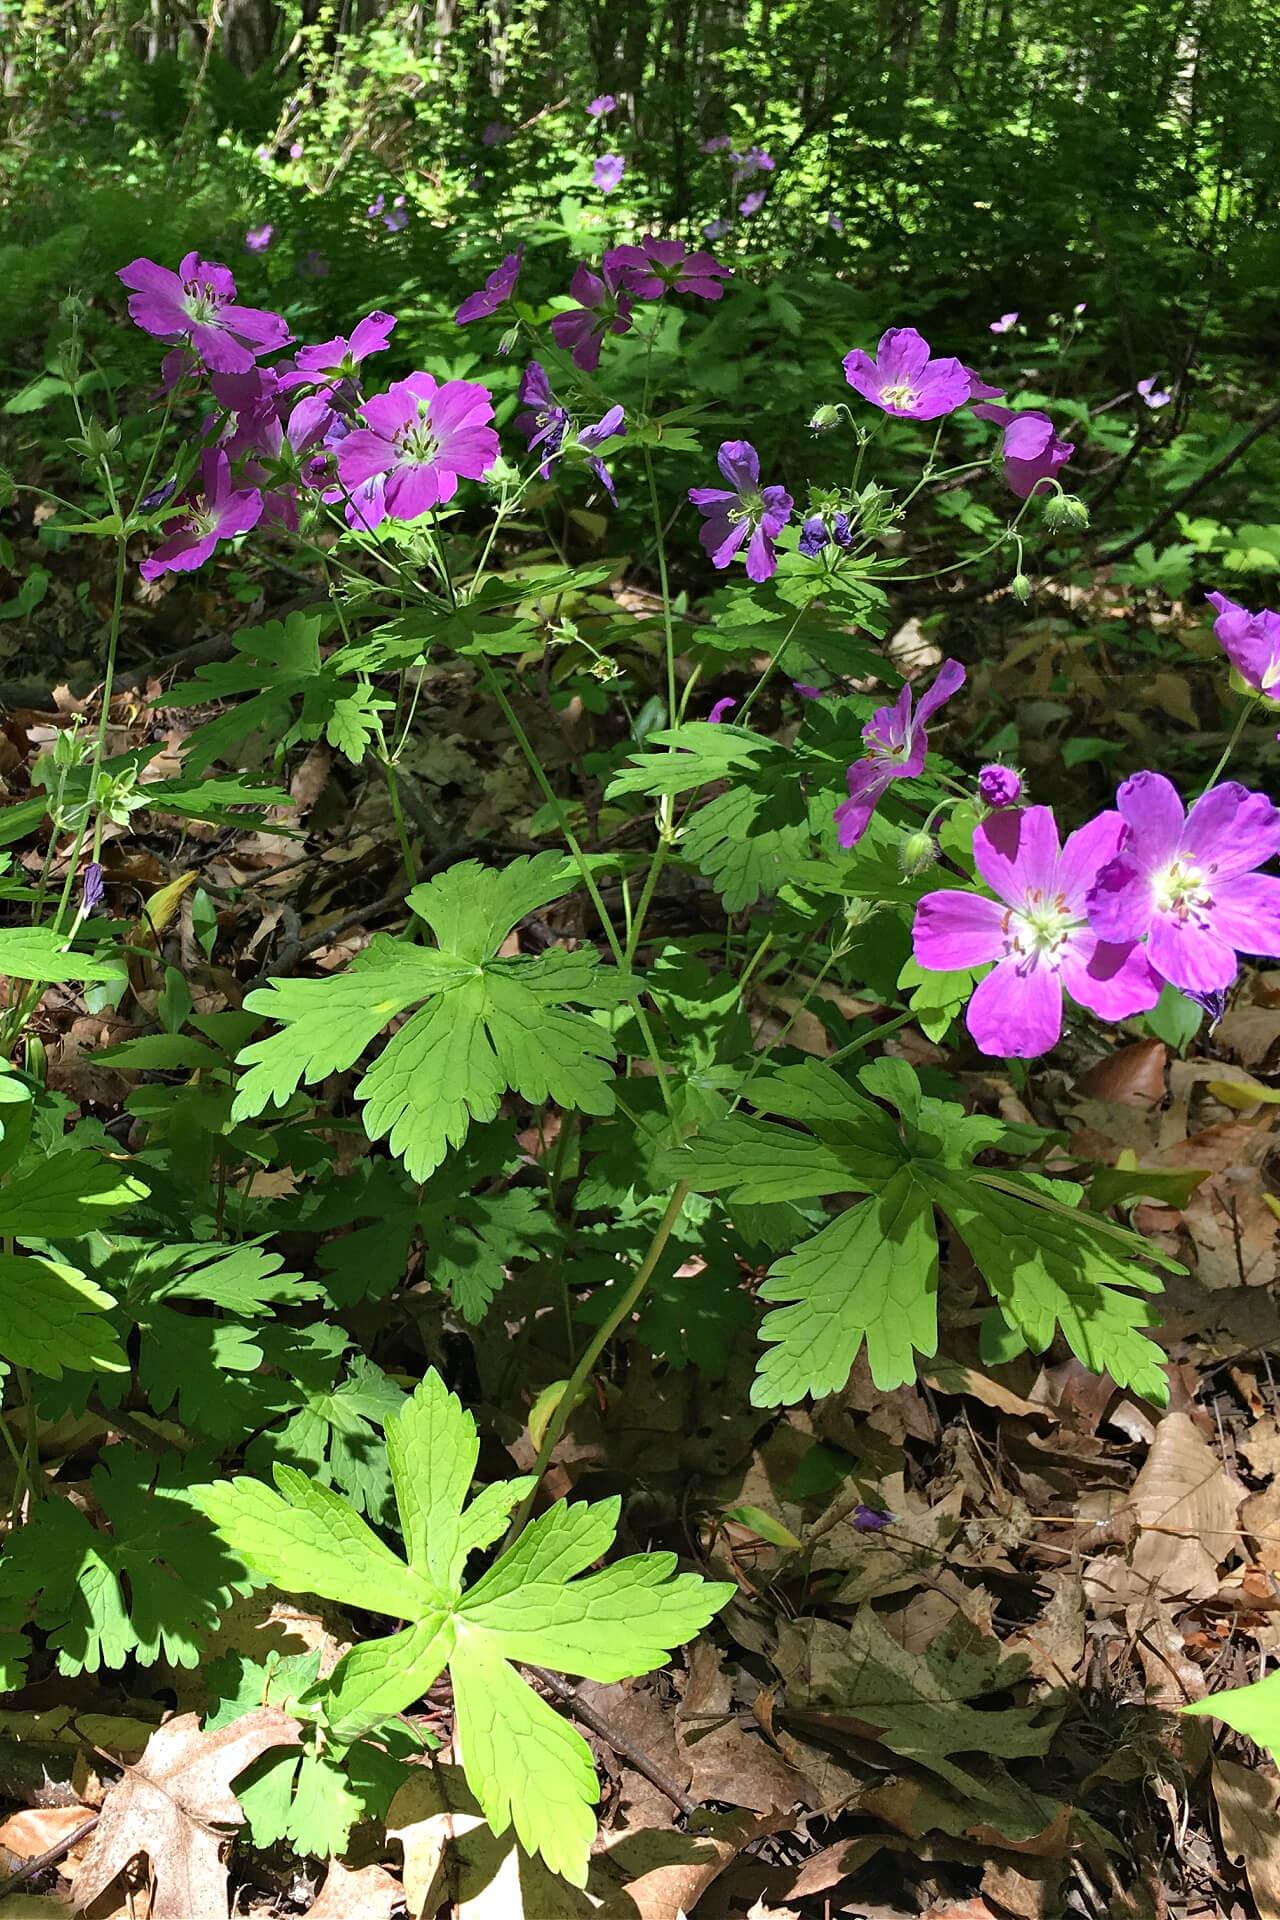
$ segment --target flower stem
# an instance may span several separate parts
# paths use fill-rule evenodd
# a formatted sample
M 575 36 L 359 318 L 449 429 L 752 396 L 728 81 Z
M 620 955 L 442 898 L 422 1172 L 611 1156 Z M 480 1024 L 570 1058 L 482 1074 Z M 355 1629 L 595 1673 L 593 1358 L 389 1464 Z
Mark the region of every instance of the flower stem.
M 580 1357 L 549 1420 L 534 1466 L 535 1483 L 540 1482 L 577 1402 L 577 1398 L 610 1338 L 632 1313 L 654 1273 L 684 1205 L 690 1188 L 683 1182 L 675 1187 L 647 1250 L 629 1284 Z M 536 1483 L 516 1510 L 500 1551 L 505 1552 L 527 1525 L 537 1491 Z
M 1259 696 L 1254 695 L 1242 708 L 1231 734 L 1217 763 L 1201 791 L 1206 792 L 1217 783 L 1232 755 L 1247 722 L 1259 704 Z

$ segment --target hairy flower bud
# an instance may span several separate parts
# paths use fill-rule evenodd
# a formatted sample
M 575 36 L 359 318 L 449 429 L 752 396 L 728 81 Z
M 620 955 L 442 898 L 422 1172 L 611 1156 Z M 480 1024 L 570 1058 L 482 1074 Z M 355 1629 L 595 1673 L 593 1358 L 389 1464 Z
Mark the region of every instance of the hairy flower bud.
M 837 406 L 825 404 L 818 407 L 808 421 L 810 431 L 819 434 L 831 431 L 839 424 L 840 410 Z
M 1080 530 L 1086 529 L 1090 523 L 1089 511 L 1085 503 L 1076 496 L 1054 493 L 1045 501 L 1044 514 L 1046 524 L 1051 531 Z
M 898 848 L 899 865 L 904 874 L 913 876 L 925 871 L 937 862 L 938 849 L 931 833 L 922 828 L 905 836 Z
M 980 770 L 978 780 L 979 792 L 983 801 L 989 808 L 998 809 L 1014 805 L 1021 796 L 1023 788 L 1022 776 L 1014 769 L 997 763 L 990 763 Z
M 1013 578 L 1011 585 L 1011 589 L 1015 597 L 1024 605 L 1029 602 L 1032 594 L 1032 583 L 1028 576 L 1020 570 Z

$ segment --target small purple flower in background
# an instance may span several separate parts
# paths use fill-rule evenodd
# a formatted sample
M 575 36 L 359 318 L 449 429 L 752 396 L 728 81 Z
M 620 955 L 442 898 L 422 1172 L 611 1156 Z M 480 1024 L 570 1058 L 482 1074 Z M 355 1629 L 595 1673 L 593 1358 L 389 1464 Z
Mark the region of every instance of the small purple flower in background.
M 1186 813 L 1170 780 L 1147 770 L 1133 776 L 1119 787 L 1116 803 L 1124 830 L 1121 844 L 1099 873 L 1088 897 L 1089 921 L 1102 938 L 1113 941 L 1147 939 L 1145 951 L 1155 970 L 1179 990 L 1207 995 L 1230 987 L 1238 971 L 1237 952 L 1280 956 L 1280 880 L 1254 871 L 1280 850 L 1280 813 L 1266 796 L 1229 781 L 1211 788 Z
M 369 355 L 386 350 L 397 321 L 391 314 L 376 309 L 357 323 L 350 337 L 338 336 L 324 342 L 298 349 L 295 355 L 295 371 L 282 374 L 280 384 L 283 391 L 308 382 L 335 382 L 356 377 L 363 362 Z
M 602 192 L 607 194 L 613 191 L 621 182 L 625 169 L 625 161 L 622 156 L 607 152 L 596 159 L 593 166 L 593 184 Z
M 288 344 L 291 337 L 286 323 L 279 315 L 236 304 L 236 284 L 230 270 L 217 262 L 205 262 L 193 250 L 184 256 L 177 273 L 142 257 L 134 260 L 116 275 L 130 291 L 128 309 L 131 319 L 143 330 L 166 341 L 187 343 L 205 366 L 214 371 L 245 371 L 252 367 L 259 356 Z
M 726 236 L 731 230 L 731 224 L 726 218 L 716 218 L 704 225 L 703 230 L 704 238 L 714 242 Z
M 1280 614 L 1266 609 L 1253 614 L 1216 591 L 1205 596 L 1218 613 L 1214 626 L 1215 635 L 1239 676 L 1253 691 L 1270 699 L 1280 699 Z
M 707 137 L 702 143 L 702 151 L 707 154 L 730 150 L 732 146 L 732 137 L 728 134 Z
M 91 861 L 86 865 L 82 878 L 81 913 L 87 915 L 95 910 L 104 900 L 104 875 L 102 866 L 97 861 Z
M 720 724 L 728 713 L 736 707 L 738 703 L 735 697 L 724 696 L 720 698 L 714 703 L 707 716 L 708 724 Z
M 751 218 L 764 207 L 766 196 L 764 190 L 753 190 L 744 197 L 738 204 L 738 211 L 745 218 Z
M 732 277 L 732 270 L 701 250 L 690 254 L 683 240 L 663 241 L 647 233 L 639 245 L 625 245 L 609 250 L 604 257 L 604 264 L 634 297 L 657 300 L 668 291 L 691 294 L 710 300 L 719 300 L 723 293 L 722 281 Z
M 981 768 L 978 778 L 978 787 L 980 796 L 985 805 L 994 810 L 1010 807 L 1016 804 L 1022 794 L 1023 784 L 1020 774 L 1014 769 L 998 763 L 990 763 Z
M 994 334 L 1006 334 L 1017 324 L 1020 315 L 1016 310 L 1003 314 L 989 325 L 989 331 Z
M 587 372 L 598 369 L 602 344 L 606 333 L 622 334 L 630 329 L 633 301 L 605 260 L 599 275 L 583 264 L 578 267 L 570 284 L 569 294 L 578 304 L 578 310 L 555 315 L 550 322 L 550 331 L 558 346 L 571 353 L 574 365 Z
M 491 316 L 511 299 L 520 274 L 524 248 L 522 243 L 513 253 L 507 255 L 487 277 L 484 287 L 466 298 L 457 309 L 454 320 L 457 325 L 465 325 L 477 319 Z
M 827 224 L 830 230 L 839 235 L 844 234 L 845 228 L 843 220 L 836 213 L 832 212 L 827 215 Z
M 915 328 L 888 329 L 880 338 L 875 359 L 860 349 L 851 351 L 842 361 L 847 381 L 862 397 L 892 416 L 925 421 L 949 414 L 970 400 L 975 377 L 955 357 L 932 358 L 928 344 Z
M 218 543 L 253 529 L 261 516 L 263 507 L 262 495 L 254 489 L 236 490 L 232 488 L 229 459 L 225 452 L 211 449 L 204 452 L 200 461 L 201 493 L 199 499 L 184 509 L 176 528 L 140 566 L 140 575 L 149 582 L 168 572 L 195 570 L 212 555 Z
M 383 215 L 386 204 L 385 195 L 380 191 L 374 201 L 367 206 L 366 215 L 370 220 L 379 218 Z
M 732 157 L 735 164 L 735 178 L 746 179 L 759 172 L 774 172 L 775 162 L 768 152 L 754 145 L 745 153 L 733 153 Z
M 1149 409 L 1158 410 L 1166 406 L 1172 400 L 1172 392 L 1159 389 L 1156 376 L 1152 376 L 1138 381 L 1136 390 Z
M 486 148 L 505 144 L 514 136 L 516 129 L 512 124 L 501 120 L 495 120 L 486 124 L 481 133 L 481 142 Z
M 137 503 L 138 511 L 145 513 L 154 512 L 166 504 L 175 495 L 177 484 L 176 477 L 171 477 L 142 497 Z
M 847 771 L 848 799 L 837 806 L 835 816 L 840 846 L 846 850 L 856 846 L 865 833 L 878 802 L 897 779 L 917 777 L 925 765 L 928 748 L 926 725 L 936 711 L 958 691 L 966 679 L 965 668 L 957 660 L 944 661 L 930 688 L 915 705 L 912 687 L 904 685 L 895 704 L 878 709 L 862 729 L 862 739 L 869 749 L 868 757 L 850 765 Z
M 557 402 L 544 368 L 538 361 L 532 361 L 522 375 L 518 391 L 519 403 L 530 410 L 517 416 L 514 423 L 517 429 L 526 436 L 530 451 L 539 446 L 544 448 L 544 459 L 539 471 L 542 479 L 548 478 L 551 471 L 551 457 L 559 450 L 569 419 L 568 410 Z
M 388 233 L 395 233 L 402 230 L 408 225 L 410 216 L 407 208 L 405 195 L 401 194 L 396 196 L 391 209 L 383 215 L 383 224 Z
M 823 690 L 815 686 L 793 680 L 792 685 L 794 691 L 803 698 L 807 700 L 821 699 L 823 695 Z
M 611 94 L 602 94 L 592 99 L 589 103 L 586 110 L 590 117 L 598 119 L 607 115 L 615 110 L 618 104 L 616 98 Z
M 270 247 L 273 237 L 274 229 L 271 223 L 265 223 L 246 231 L 244 238 L 244 248 L 251 253 L 263 253 Z
M 854 1508 L 851 1518 L 854 1527 L 857 1532 L 881 1532 L 891 1525 L 894 1517 L 891 1513 L 860 1503 Z
M 301 140 L 295 140 L 288 149 L 289 157 L 296 160 L 302 156 L 304 149 L 303 144 Z
M 932 971 L 954 971 L 996 963 L 974 992 L 965 1017 L 970 1033 L 982 1053 L 1026 1059 L 1050 1050 L 1060 1037 L 1064 993 L 1104 1019 L 1116 1021 L 1154 1007 L 1163 985 L 1134 939 L 1113 943 L 1100 937 L 1086 916 L 1086 896 L 1101 867 L 1112 857 L 1124 832 L 1119 814 L 1107 810 L 1069 836 L 1062 850 L 1052 808 L 1037 806 L 997 813 L 976 828 L 972 847 L 978 871 L 997 899 L 960 889 L 927 893 L 917 905 L 912 947 L 918 965 Z
M 975 417 L 1003 426 L 1002 456 L 1006 481 L 1014 495 L 1024 499 L 1049 483 L 1074 452 L 1074 444 L 1059 440 L 1050 417 L 1039 411 L 1016 412 L 1011 408 L 984 403 L 973 407 Z
M 722 443 L 717 456 L 720 471 L 733 491 L 705 488 L 689 488 L 689 499 L 707 517 L 699 539 L 717 569 L 725 569 L 744 542 L 748 542 L 746 569 L 748 578 L 759 584 L 776 573 L 777 563 L 774 540 L 791 515 L 793 502 L 782 486 L 760 487 L 759 455 L 751 444 L 742 440 Z
M 430 374 L 419 372 L 392 384 L 386 393 L 369 398 L 362 407 L 365 424 L 343 437 L 337 448 L 338 475 L 349 493 L 380 477 L 383 481 L 383 515 L 413 521 L 455 495 L 459 477 L 481 479 L 499 456 L 498 436 L 488 424 L 493 414 L 492 397 L 485 387 L 458 379 L 440 384 Z
M 323 253 L 316 249 L 309 249 L 302 257 L 298 265 L 298 273 L 304 277 L 321 279 L 329 277 L 330 265 Z
M 599 421 L 580 430 L 574 444 L 587 453 L 589 466 L 607 492 L 611 500 L 616 504 L 616 491 L 612 477 L 604 461 L 596 454 L 595 449 L 614 436 L 625 436 L 624 411 L 619 404 L 609 409 Z

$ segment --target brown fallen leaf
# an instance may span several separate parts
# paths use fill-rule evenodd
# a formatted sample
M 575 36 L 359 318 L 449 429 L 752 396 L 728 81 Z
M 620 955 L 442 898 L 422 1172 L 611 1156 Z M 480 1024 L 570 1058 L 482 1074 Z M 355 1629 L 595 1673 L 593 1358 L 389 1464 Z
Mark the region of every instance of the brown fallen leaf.
M 399 1882 L 381 1866 L 371 1865 L 358 1870 L 350 1870 L 334 1859 L 329 1865 L 325 1881 L 315 1902 L 302 1920 L 391 1920 L 391 1916 L 403 1907 L 404 1895 Z
M 155 1730 L 138 1765 L 130 1767 L 108 1793 L 93 1840 L 73 1884 L 73 1902 L 78 1912 L 91 1909 L 140 1855 L 147 1856 L 153 1885 L 151 1920 L 216 1920 L 228 1914 L 228 1875 L 223 1853 L 225 1835 L 218 1830 L 240 1826 L 245 1818 L 230 1783 L 261 1755 L 273 1748 L 300 1744 L 298 1723 L 279 1708 L 261 1707 L 214 1731 L 201 1732 L 198 1714 L 183 1714 Z
M 1248 1768 L 1214 1757 L 1212 1782 L 1225 1852 L 1239 1864 L 1243 1864 L 1260 1920 L 1280 1920 L 1280 1822 L 1276 1817 L 1277 1785 L 1274 1771 Z
M 21 1862 L 47 1852 L 94 1818 L 93 1810 L 85 1805 L 25 1808 L 11 1815 L 0 1824 L 0 1845 Z
M 1164 1101 L 1167 1048 L 1158 1040 L 1150 1039 L 1136 1042 L 1119 1048 L 1081 1076 L 1078 1085 L 1082 1092 L 1094 1099 L 1149 1108 Z
M 1159 1420 L 1154 1441 L 1127 1502 L 1138 1522 L 1138 1536 L 1128 1564 L 1118 1558 L 1094 1559 L 1085 1574 L 1086 1591 L 1094 1607 L 1102 1612 L 1149 1601 L 1210 1598 L 1219 1592 L 1219 1565 L 1239 1554 L 1239 1510 L 1245 1491 L 1227 1472 L 1188 1414 L 1173 1411 Z
M 760 1735 L 744 1727 L 733 1710 L 729 1677 L 722 1670 L 720 1654 L 712 1642 L 704 1640 L 692 1647 L 683 1699 L 676 1716 L 677 1738 L 691 1775 L 690 1792 L 698 1801 L 717 1801 L 761 1813 L 792 1808 L 799 1802 L 812 1800 L 812 1789 Z

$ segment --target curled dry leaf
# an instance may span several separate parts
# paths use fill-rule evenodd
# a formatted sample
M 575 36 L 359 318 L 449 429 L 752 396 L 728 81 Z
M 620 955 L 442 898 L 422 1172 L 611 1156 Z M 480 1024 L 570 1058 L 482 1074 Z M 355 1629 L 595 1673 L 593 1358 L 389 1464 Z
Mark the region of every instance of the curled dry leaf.
M 244 1815 L 230 1785 L 253 1761 L 272 1748 L 299 1745 L 298 1724 L 279 1708 L 262 1707 L 213 1731 L 201 1731 L 196 1713 L 181 1715 L 155 1730 L 137 1766 L 128 1767 L 107 1795 L 95 1835 L 73 1884 L 73 1901 L 78 1912 L 92 1909 L 139 1855 L 146 1855 L 154 1888 L 150 1920 L 219 1920 L 228 1913 L 228 1873 L 223 1854 L 225 1833 L 243 1823 Z
M 1095 1560 L 1086 1574 L 1086 1592 L 1099 1611 L 1168 1601 L 1211 1598 L 1219 1592 L 1219 1567 L 1236 1557 L 1240 1548 L 1239 1511 L 1245 1490 L 1227 1474 L 1217 1456 L 1187 1413 L 1171 1412 L 1159 1422 L 1154 1441 L 1127 1503 L 1136 1518 L 1139 1533 L 1128 1563 L 1117 1557 Z

